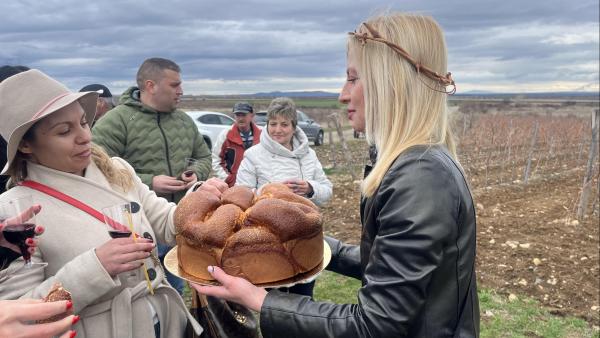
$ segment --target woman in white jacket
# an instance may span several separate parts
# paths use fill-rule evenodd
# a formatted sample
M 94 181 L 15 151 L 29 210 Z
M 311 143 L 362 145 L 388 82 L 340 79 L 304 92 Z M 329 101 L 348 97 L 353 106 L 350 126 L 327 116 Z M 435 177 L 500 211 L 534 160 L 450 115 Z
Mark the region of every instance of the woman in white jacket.
M 0 299 L 42 298 L 55 282 L 60 282 L 71 294 L 73 312 L 81 318 L 73 327 L 79 337 L 182 337 L 188 319 L 198 334 L 202 328 L 192 319 L 180 295 L 167 283 L 161 265 L 150 255 L 156 252 L 155 242 L 175 243 L 174 216 L 176 205 L 156 196 L 136 175 L 132 167 L 120 158 L 111 158 L 101 149 L 91 143 L 91 134 L 88 122 L 93 121 L 97 96 L 95 92 L 72 93 L 60 83 L 36 70 L 30 70 L 13 76 L 0 84 L 0 115 L 3 119 L 0 132 L 8 141 L 7 152 L 8 162 L 1 173 L 10 175 L 10 182 L 15 186 L 0 196 L 1 202 L 29 195 L 42 206 L 36 220 L 45 227 L 45 234 L 31 260 L 48 262 L 47 268 L 22 269 L 0 284 Z M 141 213 L 140 236 L 136 243 L 130 238 L 110 239 L 107 225 L 84 210 L 36 188 L 47 187 L 73 198 L 98 211 L 107 206 L 128 202 L 135 206 L 132 211 Z M 154 293 L 149 292 L 140 263 L 145 262 Z M 6 270 L 16 270 L 24 261 L 18 258 Z
M 267 111 L 267 119 L 266 132 L 261 132 L 260 143 L 245 151 L 244 156 L 237 173 L 236 184 L 258 189 L 268 183 L 284 183 L 297 194 L 308 198 L 318 205 L 324 205 L 332 197 L 332 185 L 325 174 L 315 152 L 308 145 L 307 135 L 297 126 L 297 115 L 294 102 L 288 98 L 276 98 L 271 103 Z M 314 281 L 303 284 L 298 284 L 288 289 L 284 288 L 280 290 L 312 297 L 314 285 Z
M 261 133 L 260 143 L 246 150 L 236 178 L 236 185 L 241 185 L 256 189 L 260 189 L 264 185 L 268 183 L 284 183 L 297 194 L 309 198 L 316 204 L 321 206 L 328 202 L 332 195 L 332 185 L 325 174 L 315 152 L 309 147 L 307 137 L 297 125 L 297 115 L 294 103 L 290 98 L 276 98 L 271 103 L 267 112 L 267 119 L 266 132 Z

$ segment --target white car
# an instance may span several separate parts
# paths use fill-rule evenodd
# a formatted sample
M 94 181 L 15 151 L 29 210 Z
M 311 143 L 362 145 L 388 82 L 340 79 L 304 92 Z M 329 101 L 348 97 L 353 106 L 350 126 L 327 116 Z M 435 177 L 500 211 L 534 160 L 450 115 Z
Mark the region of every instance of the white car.
M 226 129 L 230 129 L 235 120 L 223 113 L 208 111 L 187 111 L 186 113 L 193 119 L 209 148 L 212 149 L 212 146 L 216 140 L 221 131 Z

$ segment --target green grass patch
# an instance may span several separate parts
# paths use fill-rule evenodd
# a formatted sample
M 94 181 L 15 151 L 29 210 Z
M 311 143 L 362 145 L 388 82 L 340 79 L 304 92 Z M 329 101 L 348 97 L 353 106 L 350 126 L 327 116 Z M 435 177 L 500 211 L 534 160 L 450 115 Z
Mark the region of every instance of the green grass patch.
M 495 338 L 504 337 L 516 338 L 523 337 L 543 337 L 554 338 L 589 337 L 600 338 L 600 333 L 583 320 L 575 317 L 564 317 L 552 315 L 536 301 L 530 298 L 520 297 L 514 301 L 508 301 L 506 296 L 500 295 L 489 289 L 480 289 L 479 293 L 481 320 L 481 337 L 491 337 Z M 325 270 L 318 278 L 315 286 L 314 295 L 315 300 L 342 304 L 357 303 L 357 292 L 360 287 L 360 281 Z
M 323 126 L 325 125 L 320 126 L 323 128 L 324 132 L 328 132 L 331 131 L 337 134 L 337 129 L 333 127 L 329 128 Z M 352 126 L 348 125 L 344 125 L 340 128 L 345 131 L 346 130 L 352 129 Z M 349 141 L 351 140 L 346 140 Z
M 316 281 L 314 292 L 314 299 L 317 301 L 322 301 L 343 304 L 357 303 L 357 292 L 361 285 L 360 280 L 343 276 L 329 271 L 323 271 Z
M 323 167 L 323 170 L 324 172 L 327 176 L 332 175 L 338 173 L 339 170 L 336 168 L 329 168 Z
M 587 322 L 579 318 L 554 316 L 545 309 L 536 300 L 520 296 L 515 301 L 509 301 L 506 296 L 499 295 L 492 290 L 479 290 L 481 321 L 481 337 L 567 337 L 600 337 L 599 333 L 590 327 Z
M 297 107 L 301 109 L 304 108 L 319 108 L 338 109 L 342 107 L 337 98 L 293 98 L 294 102 L 296 103 Z

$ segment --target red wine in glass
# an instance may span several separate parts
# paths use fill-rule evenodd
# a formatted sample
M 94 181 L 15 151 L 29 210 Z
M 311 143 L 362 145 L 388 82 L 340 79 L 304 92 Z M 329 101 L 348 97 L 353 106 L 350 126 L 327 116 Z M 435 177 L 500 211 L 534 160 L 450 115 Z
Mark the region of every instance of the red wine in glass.
M 111 230 L 109 233 L 110 237 L 114 239 L 119 238 L 127 238 L 131 236 L 131 231 L 126 231 Z
M 190 177 L 194 174 L 193 170 L 187 170 L 183 172 L 183 175 L 186 177 Z
M 20 250 L 22 255 L 26 262 L 26 264 L 30 264 L 31 255 L 26 244 L 26 239 L 35 237 L 35 224 L 31 223 L 22 223 L 8 226 L 3 229 L 3 235 L 7 242 L 14 244 L 18 246 Z

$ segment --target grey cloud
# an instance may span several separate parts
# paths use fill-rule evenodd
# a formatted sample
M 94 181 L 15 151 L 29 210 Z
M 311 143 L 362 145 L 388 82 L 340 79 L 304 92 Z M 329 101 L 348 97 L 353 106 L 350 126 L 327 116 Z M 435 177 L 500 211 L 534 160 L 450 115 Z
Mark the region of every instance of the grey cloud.
M 449 53 L 449 69 L 467 83 L 484 87 L 499 81 L 543 83 L 553 81 L 598 82 L 598 2 L 594 0 L 570 2 L 556 0 L 516 1 L 485 1 L 467 0 L 444 2 L 428 0 L 388 1 L 322 1 L 308 0 L 300 2 L 258 1 L 109 1 L 89 3 L 70 0 L 25 1 L 9 0 L 0 3 L 3 18 L 0 22 L 0 64 L 23 64 L 41 69 L 76 89 L 89 82 L 113 83 L 121 87 L 133 81 L 138 66 L 146 57 L 159 56 L 170 58 L 181 64 L 185 81 L 208 79 L 224 81 L 235 93 L 236 83 L 256 80 L 261 86 L 257 91 L 269 91 L 271 86 L 281 89 L 281 84 L 272 82 L 273 78 L 304 79 L 290 82 L 288 90 L 303 90 L 314 78 L 338 78 L 344 75 L 346 32 L 353 30 L 361 21 L 383 9 L 400 10 L 432 15 L 446 31 Z M 586 33 L 586 39 L 572 39 Z

